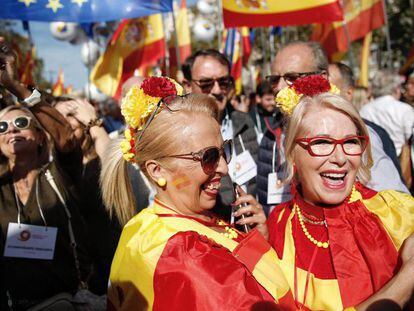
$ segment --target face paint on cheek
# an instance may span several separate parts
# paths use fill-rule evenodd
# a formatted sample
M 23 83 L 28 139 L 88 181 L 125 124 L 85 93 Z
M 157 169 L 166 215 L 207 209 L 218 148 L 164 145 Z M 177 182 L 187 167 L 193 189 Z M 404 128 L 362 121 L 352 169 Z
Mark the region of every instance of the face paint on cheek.
M 178 174 L 180 175 L 176 175 L 172 181 L 172 184 L 177 188 L 175 189 L 180 190 L 184 188 L 189 186 L 191 183 L 191 181 L 187 175 L 183 174 Z

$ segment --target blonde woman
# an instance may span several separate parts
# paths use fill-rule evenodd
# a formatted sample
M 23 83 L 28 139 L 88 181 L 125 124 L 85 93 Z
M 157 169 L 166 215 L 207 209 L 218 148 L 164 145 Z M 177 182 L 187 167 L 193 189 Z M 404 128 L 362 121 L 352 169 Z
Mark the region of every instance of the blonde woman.
M 333 90 L 328 81 L 321 77 L 311 76 L 296 81 L 292 86 L 282 92 L 293 96 L 278 96 L 277 100 L 291 113 L 286 131 L 285 149 L 288 166 L 287 181 L 291 180 L 294 192 L 292 200 L 277 206 L 270 216 L 268 221 L 271 244 L 279 256 L 279 263 L 294 293 L 296 307 L 314 310 L 340 310 L 357 306 L 364 309 L 371 301 L 362 303 L 375 293 L 375 299 L 389 299 L 401 306 L 409 299 L 413 289 L 414 253 L 412 237 L 404 249 L 402 244 L 414 231 L 414 199 L 409 195 L 393 191 L 376 192 L 363 186 L 369 179 L 372 162 L 367 130 L 355 107 L 338 95 L 328 93 Z M 402 265 L 399 271 L 399 251 L 402 251 Z
M 246 235 L 213 215 L 210 211 L 215 205 L 222 178 L 228 171 L 227 166 L 231 153 L 229 141 L 223 142 L 217 120 L 217 107 L 214 100 L 205 95 L 188 95 L 181 97 L 182 88 L 170 79 L 152 77 L 144 81 L 141 86 L 132 88 L 123 101 L 122 110 L 129 126 L 122 149 L 110 154 L 104 162 L 102 181 L 104 198 L 109 206 L 114 206 L 113 213 L 126 222 L 112 265 L 108 295 L 108 310 L 249 310 L 256 308 L 275 307 L 277 303 L 293 306 L 289 289 L 276 263 L 276 255 L 264 238 L 267 232 L 263 210 L 252 196 L 243 194 L 234 204 L 245 204 L 235 216 L 247 215 L 239 224 L 257 225 L 255 229 Z M 133 198 L 127 180 L 126 169 L 127 161 L 134 161 L 155 186 L 157 191 L 154 204 L 129 220 L 134 208 Z

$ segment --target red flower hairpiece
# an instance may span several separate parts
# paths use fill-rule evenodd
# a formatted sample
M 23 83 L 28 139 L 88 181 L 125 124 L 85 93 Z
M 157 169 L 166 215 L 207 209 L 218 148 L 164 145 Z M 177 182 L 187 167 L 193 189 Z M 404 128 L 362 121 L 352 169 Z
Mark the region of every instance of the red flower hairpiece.
M 170 80 L 164 77 L 152 77 L 145 79 L 141 85 L 141 87 L 146 95 L 163 98 L 168 96 L 177 94 L 177 90 L 175 84 Z
M 330 83 L 327 79 L 320 75 L 312 75 L 306 76 L 295 80 L 292 86 L 297 93 L 302 94 L 308 96 L 313 96 L 330 91 L 331 87 Z

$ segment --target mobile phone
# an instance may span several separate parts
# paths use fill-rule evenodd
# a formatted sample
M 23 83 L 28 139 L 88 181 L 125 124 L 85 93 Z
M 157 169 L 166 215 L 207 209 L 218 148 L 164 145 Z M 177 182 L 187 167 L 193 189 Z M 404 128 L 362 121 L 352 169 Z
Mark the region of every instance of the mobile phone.
M 235 225 L 238 230 L 243 231 L 246 233 L 248 233 L 251 229 L 250 225 L 246 224 L 242 225 L 237 225 L 237 224 Z M 233 183 L 234 194 L 236 199 L 237 200 L 240 196 L 240 194 L 237 189 L 238 184 L 237 183 Z M 242 207 L 248 206 L 247 205 L 247 203 L 242 203 L 242 204 L 235 206 L 233 206 L 233 212 L 235 212 Z M 243 213 L 241 216 L 235 219 L 235 223 L 238 219 L 243 219 L 246 217 Z

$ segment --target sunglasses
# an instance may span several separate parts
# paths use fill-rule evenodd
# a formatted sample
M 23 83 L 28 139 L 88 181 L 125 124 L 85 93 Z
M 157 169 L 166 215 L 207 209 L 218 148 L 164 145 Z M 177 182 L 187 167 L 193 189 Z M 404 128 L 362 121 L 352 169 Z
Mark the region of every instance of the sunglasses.
M 225 76 L 223 77 L 218 78 L 214 79 L 212 78 L 208 78 L 197 80 L 193 80 L 197 86 L 201 89 L 203 93 L 209 93 L 214 86 L 216 82 L 217 82 L 221 90 L 227 90 L 234 85 L 234 81 L 233 77 L 229 76 Z
M 31 118 L 27 116 L 20 116 L 18 117 L 17 117 L 12 120 L 4 120 L 0 121 L 0 134 L 4 134 L 8 131 L 10 124 L 13 124 L 14 127 L 20 130 L 28 129 L 31 123 Z
M 296 143 L 303 148 L 307 150 L 310 155 L 316 157 L 321 156 L 327 156 L 331 155 L 334 151 L 337 145 L 341 145 L 343 151 L 346 155 L 353 156 L 358 156 L 362 154 L 365 150 L 368 144 L 369 140 L 368 136 L 351 136 L 343 139 L 337 140 L 333 138 L 326 137 L 322 137 L 300 138 L 296 139 Z
M 162 158 L 171 157 L 196 161 L 200 161 L 203 170 L 205 174 L 210 175 L 214 173 L 217 168 L 219 164 L 220 158 L 223 156 L 227 164 L 229 164 L 231 160 L 232 154 L 232 140 L 226 140 L 221 148 L 219 148 L 214 146 L 205 148 L 199 151 L 183 154 L 174 155 L 162 157 Z
M 312 75 L 319 75 L 325 73 L 324 71 L 315 71 L 313 72 L 301 72 L 303 73 L 290 72 L 283 75 L 270 75 L 266 76 L 266 80 L 271 84 L 272 88 L 276 88 L 281 78 L 283 78 L 287 85 L 290 86 L 298 79 L 304 77 Z

